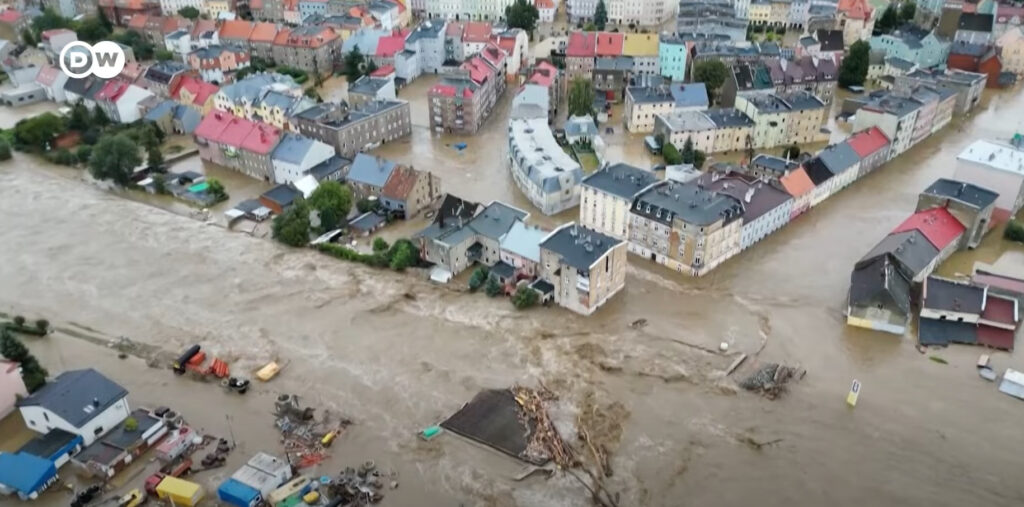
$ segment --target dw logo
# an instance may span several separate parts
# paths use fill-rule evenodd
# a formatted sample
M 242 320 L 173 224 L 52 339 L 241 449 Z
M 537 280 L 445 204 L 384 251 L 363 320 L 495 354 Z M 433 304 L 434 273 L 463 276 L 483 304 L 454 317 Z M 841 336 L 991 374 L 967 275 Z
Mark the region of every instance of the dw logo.
M 61 51 L 59 57 L 60 68 L 71 78 L 83 78 L 93 75 L 102 79 L 111 79 L 120 74 L 126 65 L 126 57 L 122 48 L 113 41 L 101 41 L 94 45 L 81 41 L 76 41 L 68 44 Z

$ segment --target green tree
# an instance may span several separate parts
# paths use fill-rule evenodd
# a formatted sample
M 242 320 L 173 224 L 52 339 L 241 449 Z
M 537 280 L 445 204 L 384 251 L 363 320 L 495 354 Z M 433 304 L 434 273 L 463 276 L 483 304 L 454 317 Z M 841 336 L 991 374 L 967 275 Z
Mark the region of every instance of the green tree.
M 487 281 L 484 287 L 485 293 L 490 297 L 495 297 L 502 293 L 502 287 L 500 283 L 497 278 L 492 276 L 493 277 L 488 277 Z
M 151 168 L 155 169 L 161 167 L 164 163 L 164 157 L 159 147 L 151 147 L 153 146 L 147 148 L 147 165 Z
M 95 106 L 92 112 L 92 124 L 97 127 L 102 128 L 107 126 L 111 124 L 111 120 L 103 109 L 98 106 Z
M 838 81 L 839 85 L 844 87 L 855 86 L 862 86 L 866 78 L 869 64 L 870 43 L 860 40 L 850 46 L 849 53 L 843 60 L 839 72 Z
M 379 200 L 375 199 L 363 198 L 358 201 L 356 205 L 357 209 L 360 213 L 365 213 L 378 210 L 380 206 Z
M 364 70 L 362 74 L 363 76 L 370 75 L 374 72 L 378 70 L 378 66 L 375 61 L 371 60 L 367 60 Z
M 79 163 L 85 164 L 88 163 L 91 156 L 92 150 L 92 146 L 83 144 L 76 148 L 75 155 Z
M 93 149 L 89 162 L 89 170 L 94 178 L 102 180 L 110 180 L 123 187 L 128 184 L 135 168 L 142 163 L 138 147 L 127 135 L 123 134 L 104 135 Z
M 594 14 L 593 21 L 598 30 L 603 31 L 607 25 L 608 19 L 607 9 L 604 0 L 598 0 L 595 10 Z
M 590 81 L 581 77 L 577 77 L 571 83 L 568 95 L 568 111 L 570 115 L 577 116 L 592 115 L 595 95 Z
M 139 425 L 138 421 L 133 417 L 129 417 L 124 420 L 123 426 L 124 430 L 128 432 L 132 432 L 137 430 Z
M 373 240 L 372 244 L 372 248 L 374 252 L 383 252 L 387 251 L 390 247 L 387 241 L 382 238 L 378 237 Z
M 196 8 L 191 6 L 187 6 L 178 10 L 178 14 L 183 17 L 193 21 L 200 17 L 200 11 Z
M 71 20 L 60 16 L 57 12 L 50 8 L 45 8 L 42 14 L 32 20 L 32 26 L 34 31 L 37 35 L 44 31 L 53 29 L 64 28 L 72 29 L 72 24 Z
M 48 331 L 49 327 L 49 321 L 45 319 L 37 319 L 35 322 L 35 327 L 40 331 L 44 332 Z
M 902 23 L 907 23 L 912 22 L 915 16 L 916 12 L 916 4 L 913 2 L 904 2 L 900 7 L 899 18 Z
M 293 247 L 300 247 L 308 244 L 311 227 L 309 217 L 310 207 L 304 200 L 300 199 L 282 214 L 276 217 L 273 222 L 272 231 L 272 237 L 280 242 Z
M 1011 241 L 1024 243 L 1024 224 L 1015 219 L 1011 219 L 1007 224 L 1004 233 L 1004 238 Z
M 799 146 L 795 143 L 794 143 L 782 151 L 782 157 L 791 160 L 796 160 L 800 155 L 801 151 Z
M 468 285 L 470 290 L 474 292 L 480 288 L 485 283 L 488 278 L 488 270 L 484 267 L 477 267 L 473 272 L 469 280 Z
M 100 21 L 100 22 L 108 32 L 113 32 L 113 24 L 103 9 L 97 9 L 97 17 Z
M 418 249 L 409 239 L 400 239 L 393 244 L 387 253 L 387 257 L 389 262 L 389 266 L 392 270 L 401 271 L 415 264 L 419 255 Z
M 876 22 L 874 28 L 884 34 L 890 33 L 898 27 L 900 23 L 899 15 L 897 11 L 897 8 L 894 3 L 890 3 L 881 16 Z
M 681 159 L 683 163 L 688 164 L 693 164 L 695 156 L 695 151 L 693 143 L 691 137 L 687 137 L 682 150 L 680 152 Z
M 100 17 L 90 17 L 76 23 L 75 30 L 81 40 L 91 43 L 109 39 L 112 32 L 111 27 L 107 26 Z
M 169 61 L 174 60 L 174 53 L 166 49 L 160 48 L 162 49 L 157 49 L 154 53 L 154 58 L 158 61 Z
M 344 223 L 351 210 L 353 198 L 351 191 L 347 186 L 335 181 L 325 181 L 314 190 L 309 199 L 309 204 L 311 208 L 319 212 L 321 227 L 322 231 L 329 231 L 337 228 Z
M 227 200 L 229 196 L 221 182 L 215 178 L 206 179 L 208 186 L 207 192 L 214 197 L 217 202 Z
M 525 285 L 521 285 L 517 289 L 513 296 L 512 301 L 513 305 L 518 309 L 525 309 L 536 305 L 539 301 L 539 294 L 533 289 Z
M 15 140 L 19 145 L 40 151 L 48 150 L 54 139 L 65 131 L 64 123 L 62 118 L 51 113 L 44 114 L 20 121 L 14 126 L 14 134 Z
M 506 7 L 505 14 L 508 26 L 511 28 L 519 28 L 530 34 L 535 30 L 537 22 L 539 18 L 539 12 L 535 5 L 531 2 L 526 0 L 518 0 Z
M 362 75 L 363 68 L 365 64 L 365 58 L 361 52 L 358 45 L 355 45 L 352 50 L 344 58 L 344 73 L 346 76 L 348 83 L 352 83 L 359 79 Z
M 90 113 L 87 107 L 80 101 L 73 106 L 66 123 L 69 130 L 84 131 L 90 127 Z
M 31 47 L 36 47 L 36 39 L 34 35 L 30 29 L 26 27 L 22 30 L 21 35 L 22 40 L 25 45 Z
M 153 59 L 155 49 L 154 45 L 143 37 L 140 33 L 133 31 L 126 31 L 114 36 L 113 40 L 131 48 L 137 60 L 149 60 Z
M 25 384 L 26 388 L 30 393 L 34 392 L 45 385 L 48 374 L 47 370 L 40 365 L 35 357 L 31 355 L 21 362 L 22 378 Z
M 21 327 L 25 326 L 26 322 L 26 318 L 21 315 L 17 315 L 13 318 L 13 322 L 16 326 Z
M 10 144 L 4 139 L 0 139 L 0 161 L 6 161 L 12 159 L 12 150 Z
M 666 164 L 669 165 L 677 165 L 682 163 L 682 157 L 680 153 L 676 147 L 670 142 L 665 144 L 662 148 L 662 155 Z
M 587 32 L 591 32 L 598 31 L 597 25 L 592 22 L 587 22 L 582 28 L 583 30 Z
M 694 81 L 704 83 L 707 90 L 709 102 L 713 103 L 717 92 L 725 82 L 728 75 L 728 70 L 723 62 L 719 60 L 706 60 L 695 63 L 693 69 L 693 77 Z
M 706 155 L 703 151 L 699 150 L 695 150 L 694 155 L 694 159 L 693 164 L 695 168 L 700 169 L 702 168 L 706 161 Z
M 8 328 L 0 328 L 0 355 L 11 361 L 20 362 L 31 356 L 26 346 L 12 334 Z

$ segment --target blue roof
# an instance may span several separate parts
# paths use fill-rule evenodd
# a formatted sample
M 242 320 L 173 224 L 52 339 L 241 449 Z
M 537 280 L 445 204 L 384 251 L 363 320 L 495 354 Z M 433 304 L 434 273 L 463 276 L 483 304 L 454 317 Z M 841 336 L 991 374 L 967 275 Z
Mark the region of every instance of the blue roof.
M 540 244 L 548 232 L 536 227 L 526 225 L 521 220 L 517 220 L 508 231 L 501 237 L 500 248 L 511 252 L 522 257 L 538 262 L 540 259 Z
M 817 155 L 829 170 L 834 174 L 838 174 L 856 165 L 860 160 L 859 156 L 846 141 L 837 144 L 828 146 Z
M 301 164 L 314 144 L 314 140 L 303 136 L 292 133 L 286 133 L 281 139 L 279 144 L 274 150 L 272 156 L 273 160 L 294 164 Z
M 175 101 L 169 100 L 165 100 L 151 110 L 145 115 L 144 119 L 148 121 L 156 121 L 165 116 L 171 114 L 173 114 L 175 106 L 178 105 Z
M 24 495 L 29 495 L 41 489 L 50 479 L 56 475 L 56 469 L 54 463 L 46 459 L 22 453 L 13 454 L 9 453 L 0 453 L 0 483 Z
M 190 106 L 178 105 L 174 113 L 174 119 L 180 121 L 185 134 L 192 134 L 200 122 L 202 118 L 199 111 Z
M 382 159 L 363 153 L 358 153 L 355 158 L 348 175 L 348 180 L 359 183 L 377 187 L 382 187 L 387 181 L 395 167 L 395 163 L 386 159 Z
M 60 417 L 75 427 L 80 428 L 86 423 L 123 398 L 127 396 L 128 391 L 91 368 L 63 372 L 36 392 L 18 402 L 18 406 L 40 406 Z
M 674 84 L 671 85 L 670 90 L 675 103 L 677 107 L 708 107 L 709 104 L 707 90 L 705 84 L 697 82 L 698 83 Z

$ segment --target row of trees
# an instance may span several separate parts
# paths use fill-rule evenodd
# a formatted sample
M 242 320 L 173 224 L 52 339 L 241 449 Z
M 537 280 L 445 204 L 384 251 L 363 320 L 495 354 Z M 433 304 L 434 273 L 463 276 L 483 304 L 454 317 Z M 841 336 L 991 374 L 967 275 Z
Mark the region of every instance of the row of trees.
M 0 329 L 0 355 L 9 360 L 21 364 L 22 378 L 27 389 L 31 393 L 45 385 L 48 374 L 47 370 L 41 366 L 36 358 L 30 353 L 25 345 L 19 340 L 14 335 L 10 330 L 5 327 Z
M 471 292 L 475 292 L 483 287 L 485 294 L 490 297 L 496 297 L 503 293 L 503 287 L 496 277 L 490 275 L 489 270 L 482 266 L 475 269 L 470 278 L 468 285 Z M 539 301 L 539 293 L 526 285 L 520 285 L 512 296 L 511 301 L 517 309 L 525 309 L 536 305 Z
M 325 243 L 317 245 L 317 249 L 324 253 L 343 260 L 362 263 L 373 267 L 388 268 L 397 271 L 402 271 L 417 264 L 419 257 L 419 249 L 409 239 L 399 239 L 393 245 L 389 245 L 382 238 L 377 238 L 374 242 L 374 251 L 370 254 L 364 254 L 345 246 L 331 243 Z

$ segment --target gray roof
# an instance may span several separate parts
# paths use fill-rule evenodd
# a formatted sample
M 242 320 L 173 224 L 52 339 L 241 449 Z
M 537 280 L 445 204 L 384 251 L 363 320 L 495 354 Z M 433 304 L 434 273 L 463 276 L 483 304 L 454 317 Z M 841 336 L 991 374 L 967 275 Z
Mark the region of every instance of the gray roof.
M 922 308 L 943 311 L 952 311 L 970 314 L 981 314 L 984 306 L 985 298 L 985 288 L 967 283 L 960 283 L 947 279 L 929 275 L 925 283 L 922 295 Z
M 310 169 L 309 174 L 313 175 L 317 181 L 322 181 L 339 172 L 352 163 L 349 159 L 335 155 L 318 164 Z
M 299 87 L 292 77 L 274 72 L 261 72 L 247 76 L 243 79 L 234 83 L 222 87 L 218 90 L 233 101 L 245 98 L 254 103 L 259 97 L 264 90 L 275 88 L 275 85 L 279 85 L 276 88 L 290 89 Z
M 429 38 L 435 39 L 443 36 L 445 29 L 445 24 L 444 20 L 427 20 L 416 27 L 406 38 L 406 43 L 412 43 L 416 42 L 420 39 Z
M 655 121 L 657 125 L 665 124 L 671 132 L 699 132 L 716 129 L 716 125 L 703 111 L 685 110 L 677 110 L 667 114 L 656 115 Z
M 794 161 L 787 160 L 783 158 L 765 154 L 757 154 L 752 161 L 752 165 L 761 167 L 780 174 L 785 174 L 792 170 L 796 169 L 799 165 Z
M 180 122 L 185 134 L 192 134 L 202 120 L 202 117 L 198 110 L 192 107 L 179 104 L 175 110 L 174 115 L 174 119 Z
M 717 193 L 728 195 L 743 203 L 743 213 L 744 223 L 750 223 L 791 200 L 793 198 L 789 194 L 755 178 L 738 173 L 727 174 L 723 176 L 717 173 L 704 173 L 700 178 L 700 182 L 706 188 Z
M 919 102 L 912 99 L 898 96 L 890 93 L 890 94 L 880 97 L 869 102 L 865 107 L 882 110 L 887 113 L 892 114 L 898 117 L 904 117 L 914 112 L 923 105 Z
M 165 116 L 173 115 L 178 104 L 174 101 L 170 100 L 164 100 L 155 107 L 145 114 L 144 119 L 148 121 L 156 121 Z
M 394 162 L 388 160 L 375 157 L 364 153 L 358 153 L 353 161 L 351 168 L 348 175 L 348 180 L 358 183 L 376 187 L 382 187 L 387 181 L 396 165 Z
M 740 217 L 743 211 L 741 203 L 731 196 L 707 191 L 692 183 L 683 184 L 670 181 L 663 181 L 639 194 L 634 201 L 632 212 L 665 224 L 671 224 L 673 219 L 677 217 L 684 222 L 700 226 L 709 225 L 723 219 L 727 223 Z
M 93 369 L 90 368 L 63 372 L 34 393 L 18 402 L 18 407 L 31 406 L 39 406 L 57 415 L 79 429 L 86 423 L 120 400 L 127 396 L 128 391 L 124 388 Z
M 887 299 L 906 315 L 910 310 L 910 297 L 911 287 L 910 280 L 902 274 L 890 256 L 882 255 L 857 264 L 851 275 L 851 282 L 849 292 L 849 305 L 854 306 L 874 306 L 881 303 Z
M 577 136 L 588 135 L 590 136 L 597 135 L 598 129 L 592 118 L 588 115 L 580 117 L 576 116 L 570 117 L 567 121 L 564 126 L 565 133 L 569 136 Z
M 703 112 L 718 128 L 753 126 L 754 124 L 753 120 L 744 113 L 734 108 L 721 108 L 717 109 L 710 109 Z
M 446 194 L 432 223 L 414 236 L 435 239 L 441 238 L 453 231 L 460 228 L 477 214 L 482 208 L 481 204 L 465 200 L 452 194 Z
M 656 175 L 652 172 L 624 163 L 617 163 L 594 172 L 583 179 L 583 185 L 592 187 L 609 194 L 631 201 L 642 190 L 657 180 Z
M 558 254 L 561 258 L 561 262 L 585 273 L 589 273 L 590 267 L 609 251 L 621 243 L 622 241 L 590 229 L 580 226 L 575 223 L 569 223 L 563 225 L 547 236 L 541 244 L 541 248 Z
M 983 209 L 994 203 L 999 194 L 987 189 L 973 184 L 945 178 L 940 178 L 922 192 L 924 194 L 958 200 L 971 205 L 979 209 Z
M 837 144 L 828 146 L 817 155 L 829 170 L 834 174 L 838 174 L 854 166 L 860 162 L 860 157 L 846 141 Z
M 351 228 L 366 231 L 371 231 L 375 229 L 386 221 L 386 217 L 373 212 L 366 212 L 351 220 L 348 225 Z
M 294 188 L 286 184 L 279 184 L 261 195 L 271 201 L 281 205 L 283 207 L 291 205 L 298 198 L 302 197 L 302 193 Z
M 644 86 L 632 86 L 627 88 L 627 92 L 632 98 L 633 102 L 638 103 L 650 103 L 671 102 L 675 101 L 668 86 L 654 86 L 650 87 Z
M 155 82 L 164 84 L 168 84 L 173 76 L 186 71 L 188 68 L 184 63 L 176 61 L 162 61 L 154 64 L 149 67 L 144 74 L 145 79 Z
M 677 107 L 707 107 L 709 104 L 707 90 L 704 83 L 697 82 L 693 83 L 675 83 L 669 86 L 670 92 L 674 100 Z
M 348 89 L 349 93 L 354 93 L 374 96 L 382 89 L 390 83 L 390 79 L 373 77 L 368 75 L 360 78 L 350 85 Z
M 958 30 L 962 30 L 984 32 L 991 32 L 993 28 L 994 16 L 991 14 L 967 13 L 961 13 L 958 23 Z
M 970 43 L 963 41 L 954 41 L 950 47 L 950 54 L 966 55 L 976 57 L 980 57 L 986 53 L 989 48 L 987 45 Z
M 601 57 L 596 59 L 595 63 L 594 70 L 629 71 L 631 71 L 633 67 L 633 58 L 628 56 L 617 56 L 613 57 Z
M 897 68 L 902 70 L 906 72 L 912 70 L 916 65 L 916 63 L 894 56 L 890 56 L 885 59 L 885 62 L 889 65 Z
M 819 29 L 816 33 L 816 40 L 821 43 L 821 50 L 826 52 L 839 51 L 843 51 L 844 47 L 843 32 L 842 30 L 825 30 Z
M 523 211 L 498 201 L 494 201 L 488 205 L 478 214 L 468 220 L 462 215 L 446 218 L 443 226 L 439 223 L 439 219 L 419 233 L 418 236 L 427 237 L 449 245 L 459 244 L 468 238 L 479 235 L 500 243 L 501 237 L 507 233 L 515 223 L 524 219 L 529 215 Z
M 918 229 L 892 234 L 887 236 L 862 258 L 858 264 L 868 261 L 879 256 L 891 255 L 898 266 L 902 268 L 909 274 L 914 274 L 909 278 L 914 278 L 926 268 L 938 256 L 939 252 Z
M 919 344 L 926 346 L 945 346 L 951 343 L 976 344 L 978 340 L 978 326 L 972 323 L 924 318 L 919 319 L 918 334 Z
M 294 133 L 288 132 L 282 136 L 277 146 L 273 151 L 271 156 L 272 160 L 295 164 L 301 164 L 312 147 L 315 143 L 314 140 Z

